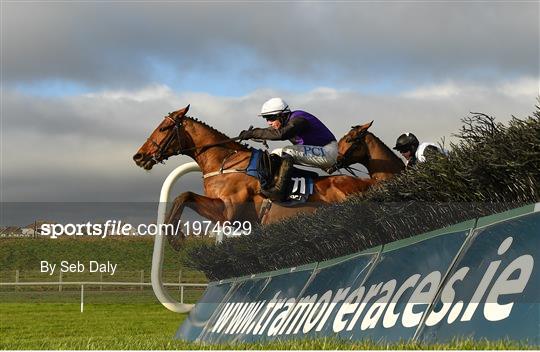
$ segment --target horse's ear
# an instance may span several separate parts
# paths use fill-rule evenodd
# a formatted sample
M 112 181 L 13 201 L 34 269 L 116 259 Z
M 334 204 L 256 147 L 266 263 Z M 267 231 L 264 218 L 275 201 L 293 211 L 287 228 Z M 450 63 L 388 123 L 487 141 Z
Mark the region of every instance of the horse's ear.
M 372 121 L 363 125 L 357 126 L 354 127 L 358 128 L 358 127 L 363 131 L 368 130 L 371 126 L 373 123 L 373 119 Z
M 190 104 L 188 104 L 185 108 L 178 110 L 176 117 L 176 119 L 180 120 L 181 119 L 186 115 L 189 110 L 190 106 Z

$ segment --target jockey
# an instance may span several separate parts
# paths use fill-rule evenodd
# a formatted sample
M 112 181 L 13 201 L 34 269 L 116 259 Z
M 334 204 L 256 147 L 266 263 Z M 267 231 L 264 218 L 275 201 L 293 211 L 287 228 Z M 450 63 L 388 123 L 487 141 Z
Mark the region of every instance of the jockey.
M 399 151 L 406 160 L 406 168 L 411 167 L 415 165 L 419 162 L 426 162 L 426 156 L 429 158 L 435 154 L 439 153 L 445 155 L 449 153 L 433 143 L 425 142 L 420 144 L 419 141 L 415 135 L 411 133 L 405 133 L 398 137 L 395 147 L 393 149 Z
M 316 167 L 326 170 L 335 164 L 338 152 L 336 138 L 328 128 L 316 117 L 304 111 L 299 110 L 291 111 L 287 103 L 282 98 L 272 98 L 264 103 L 259 116 L 265 118 L 270 128 L 255 128 L 242 131 L 239 136 L 242 139 L 289 140 L 293 145 L 277 149 L 271 153 L 279 155 L 283 158 L 276 183 L 272 189 L 265 190 L 269 193 L 278 194 L 282 196 L 286 189 L 286 183 L 291 175 L 293 164 L 298 164 Z

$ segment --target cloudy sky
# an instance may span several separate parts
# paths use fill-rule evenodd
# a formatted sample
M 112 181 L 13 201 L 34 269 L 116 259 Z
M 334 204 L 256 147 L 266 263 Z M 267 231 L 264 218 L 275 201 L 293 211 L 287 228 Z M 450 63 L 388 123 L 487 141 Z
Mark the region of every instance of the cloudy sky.
M 307 110 L 325 121 L 339 138 L 353 125 L 375 120 L 372 131 L 390 145 L 401 132 L 413 131 L 423 141 L 449 141 L 460 125 L 460 118 L 472 111 L 488 113 L 504 123 L 513 115 L 522 117 L 532 114 L 539 91 L 539 3 L 535 1 L 451 1 L 322 2 L 112 1 L 51 1 L 43 2 L 1 1 L 2 71 L 1 112 L 1 189 L 3 202 L 121 201 L 125 202 L 156 201 L 163 180 L 173 168 L 189 160 L 180 156 L 147 172 L 135 166 L 132 156 L 165 114 L 191 103 L 190 113 L 231 136 L 252 125 L 264 125 L 256 115 L 265 99 L 280 95 L 294 108 Z M 196 189 L 201 182 L 197 174 L 184 180 L 178 189 Z

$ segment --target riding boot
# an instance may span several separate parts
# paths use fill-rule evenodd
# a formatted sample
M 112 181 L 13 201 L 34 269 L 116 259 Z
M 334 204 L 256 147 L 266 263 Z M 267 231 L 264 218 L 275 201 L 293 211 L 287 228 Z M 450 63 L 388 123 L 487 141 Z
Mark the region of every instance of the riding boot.
M 262 192 L 264 195 L 273 200 L 281 201 L 285 201 L 287 196 L 287 192 L 293 170 L 294 160 L 291 156 L 286 155 L 282 160 L 277 178 L 274 186 L 266 190 L 263 189 Z

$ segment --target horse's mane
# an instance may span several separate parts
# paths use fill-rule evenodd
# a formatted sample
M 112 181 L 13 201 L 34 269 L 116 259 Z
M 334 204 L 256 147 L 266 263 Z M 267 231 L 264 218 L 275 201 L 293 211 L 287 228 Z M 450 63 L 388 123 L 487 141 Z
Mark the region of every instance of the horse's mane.
M 187 116 L 183 117 L 193 122 L 201 125 L 205 127 L 215 133 L 220 137 L 224 139 L 229 139 L 231 138 L 222 132 L 195 117 L 189 116 Z M 235 141 L 231 141 L 230 143 L 234 143 L 235 145 L 247 150 L 249 148 L 248 145 L 240 143 Z
M 396 160 L 400 160 L 401 162 L 401 159 L 387 146 L 381 139 L 371 132 L 369 132 L 376 140 L 377 141 L 382 145 L 384 149 L 388 154 L 393 156 Z

